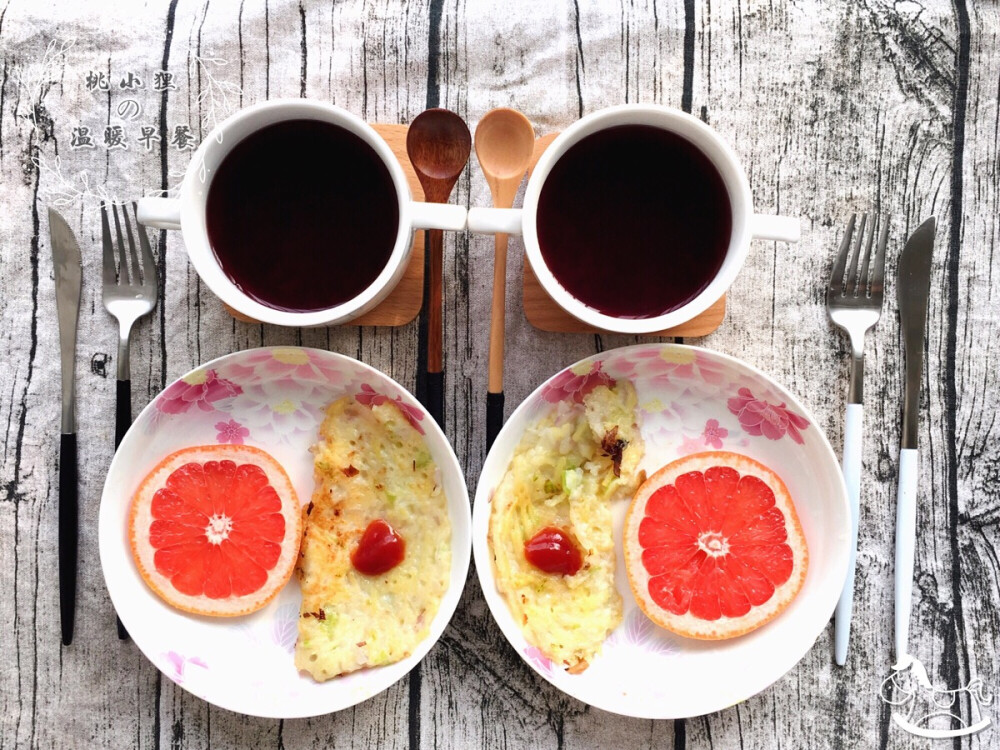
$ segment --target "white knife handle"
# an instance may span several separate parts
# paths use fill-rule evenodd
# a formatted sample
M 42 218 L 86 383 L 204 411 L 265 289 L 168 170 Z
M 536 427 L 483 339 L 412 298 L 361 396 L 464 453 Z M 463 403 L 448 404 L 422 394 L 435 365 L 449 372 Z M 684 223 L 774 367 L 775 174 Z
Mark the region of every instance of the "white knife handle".
M 842 666 L 846 663 L 852 613 L 860 506 L 860 485 L 862 461 L 863 406 L 859 404 L 847 403 L 843 447 L 842 470 L 847 488 L 851 515 L 851 542 L 848 572 L 842 593 L 835 610 L 835 655 L 836 663 Z
M 914 568 L 916 505 L 918 470 L 918 451 L 914 449 L 901 449 L 900 456 L 898 488 L 895 557 L 895 655 L 897 664 L 901 664 L 907 653 L 907 646 Z

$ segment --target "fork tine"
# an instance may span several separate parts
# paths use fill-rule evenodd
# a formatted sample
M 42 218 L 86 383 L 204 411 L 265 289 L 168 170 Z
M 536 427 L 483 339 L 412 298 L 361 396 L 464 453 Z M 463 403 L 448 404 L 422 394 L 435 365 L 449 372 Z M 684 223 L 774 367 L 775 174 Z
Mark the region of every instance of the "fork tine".
M 861 251 L 861 246 L 864 240 L 865 232 L 868 225 L 869 215 L 866 211 L 862 216 L 860 226 L 855 239 L 854 246 L 851 256 L 851 262 L 846 275 L 844 288 L 846 296 L 857 296 L 858 286 L 857 270 Z
M 884 287 L 885 252 L 886 248 L 889 225 L 888 218 L 883 224 L 880 235 L 872 270 L 871 289 L 871 295 L 873 298 L 877 296 L 881 297 Z
M 869 271 L 871 252 L 874 238 L 875 230 L 879 220 L 879 215 L 874 212 L 869 226 L 868 231 L 864 254 L 861 264 L 861 270 L 860 274 L 858 296 L 868 296 L 869 288 Z
M 117 285 L 117 278 L 115 254 L 109 223 L 106 203 L 101 201 L 102 240 L 103 248 L 103 283 L 105 287 L 111 287 Z
M 121 227 L 116 203 L 112 203 L 111 205 L 117 239 L 117 244 L 119 263 L 119 285 L 130 284 L 130 274 L 128 269 L 127 254 L 122 236 Z
M 124 221 L 129 250 L 129 254 L 131 270 L 132 284 L 137 285 L 141 284 L 140 273 L 140 265 L 134 239 L 134 234 L 128 214 L 127 205 L 123 203 L 122 208 L 122 217 Z
M 142 264 L 143 286 L 155 286 L 157 281 L 156 266 L 145 228 L 138 222 L 137 207 L 137 203 L 133 201 L 132 205 L 134 214 L 136 218 L 136 233 L 138 235 L 142 258 Z
M 847 225 L 834 268 L 831 277 L 830 284 L 828 290 L 828 295 L 841 295 L 844 291 L 844 277 L 848 253 L 850 248 L 856 220 L 856 214 L 852 214 Z

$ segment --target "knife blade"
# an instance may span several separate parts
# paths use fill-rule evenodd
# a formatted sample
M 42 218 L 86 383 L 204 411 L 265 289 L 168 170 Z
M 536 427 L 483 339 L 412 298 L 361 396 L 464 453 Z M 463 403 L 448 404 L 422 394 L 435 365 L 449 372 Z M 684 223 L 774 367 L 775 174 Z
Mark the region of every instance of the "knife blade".
M 48 212 L 54 271 L 57 314 L 59 328 L 62 393 L 58 510 L 59 520 L 59 582 L 62 643 L 67 646 L 71 644 L 74 625 L 78 535 L 78 490 L 75 418 L 75 352 L 77 325 L 82 284 L 82 265 L 80 249 L 72 230 L 61 216 L 51 208 Z
M 924 221 L 909 237 L 900 256 L 897 272 L 897 297 L 904 348 L 904 397 L 897 504 L 895 563 L 895 643 L 896 669 L 905 668 L 907 661 L 907 642 L 913 579 L 918 461 L 917 449 L 920 389 L 923 364 L 923 353 L 934 240 L 936 233 L 936 222 L 933 217 Z

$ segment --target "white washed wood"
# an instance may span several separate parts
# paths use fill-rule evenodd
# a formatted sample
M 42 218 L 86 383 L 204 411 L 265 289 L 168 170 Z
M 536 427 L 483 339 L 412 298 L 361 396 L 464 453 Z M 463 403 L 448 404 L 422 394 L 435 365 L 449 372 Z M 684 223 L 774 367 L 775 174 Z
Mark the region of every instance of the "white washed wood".
M 180 81 L 168 100 L 168 125 L 212 120 L 197 95 L 208 86 L 205 70 L 242 89 L 233 106 L 281 96 L 326 98 L 373 121 L 407 122 L 434 99 L 474 122 L 494 105 L 524 110 L 541 134 L 558 130 L 583 113 L 627 100 L 689 107 L 728 137 L 747 165 L 759 209 L 804 216 L 804 238 L 798 247 L 758 242 L 730 295 L 727 321 L 701 343 L 757 364 L 801 396 L 838 447 L 847 374 L 843 343 L 824 318 L 822 287 L 846 215 L 873 204 L 892 215 L 895 252 L 906 232 L 931 213 L 939 219 L 921 430 L 922 496 L 911 646 L 940 682 L 975 674 L 997 687 L 998 605 L 998 374 L 989 357 L 1000 345 L 994 277 L 998 277 L 1000 14 L 994 2 L 966 7 L 965 3 L 699 2 L 674 2 L 592 3 L 351 1 L 328 3 L 177 1 L 168 65 Z M 58 180 L 31 167 L 32 148 L 50 165 L 58 153 L 66 175 L 91 162 L 67 145 L 79 111 L 99 112 L 108 103 L 83 90 L 82 75 L 90 68 L 140 72 L 148 82 L 161 64 L 169 1 L 128 8 L 64 3 L 0 5 L 0 191 L 5 211 L 0 212 L 0 380 L 4 494 L 0 506 L 0 614 L 9 634 L 0 640 L 0 747 L 246 747 L 407 747 L 412 729 L 422 747 L 926 747 L 891 728 L 876 691 L 890 660 L 894 474 L 899 435 L 900 353 L 893 295 L 868 351 L 865 468 L 855 623 L 850 664 L 834 667 L 829 629 L 798 667 L 763 694 L 727 711 L 682 723 L 637 721 L 597 712 L 559 694 L 524 667 L 494 626 L 472 577 L 453 625 L 422 665 L 418 726 L 411 726 L 407 682 L 352 710 L 310 720 L 277 722 L 240 717 L 208 706 L 161 677 L 130 644 L 118 642 L 96 555 L 96 515 L 103 475 L 113 450 L 113 387 L 89 366 L 92 355 L 112 351 L 114 328 L 100 305 L 97 210 L 94 198 L 66 210 L 84 248 L 86 282 L 81 313 L 78 373 L 81 459 L 81 567 L 77 635 L 71 649 L 57 646 L 55 439 L 58 422 L 57 339 L 44 207 Z M 166 301 L 135 333 L 132 357 L 134 408 L 141 408 L 168 380 L 221 353 L 262 344 L 302 343 L 352 354 L 412 386 L 417 373 L 418 327 L 292 331 L 232 322 L 189 268 L 179 236 L 170 234 L 157 250 L 166 260 Z M 483 458 L 487 343 L 481 327 L 488 315 L 493 243 L 484 237 L 451 236 L 446 242 L 446 426 L 473 487 Z M 595 350 L 632 343 L 631 337 L 545 334 L 525 323 L 520 300 L 521 244 L 512 240 L 508 292 L 507 411 L 548 375 Z M 93 171 L 112 194 L 131 197 L 160 185 L 160 158 L 133 151 Z M 459 180 L 455 201 L 487 206 L 487 185 L 474 166 Z M 968 33 L 968 101 L 955 104 L 962 31 Z M 684 97 L 686 25 L 693 33 L 690 101 Z M 46 45 L 76 39 L 42 77 Z M 31 113 L 53 120 L 53 139 L 33 133 Z M 169 148 L 169 182 L 175 182 L 188 157 Z M 437 39 L 437 87 L 428 87 L 430 39 Z M 1000 745 L 994 732 L 959 743 L 963 748 Z M 147 91 L 143 103 L 155 123 L 160 99 Z M 961 198 L 960 226 L 952 227 L 952 195 Z M 228 65 L 201 67 L 196 58 L 223 57 Z

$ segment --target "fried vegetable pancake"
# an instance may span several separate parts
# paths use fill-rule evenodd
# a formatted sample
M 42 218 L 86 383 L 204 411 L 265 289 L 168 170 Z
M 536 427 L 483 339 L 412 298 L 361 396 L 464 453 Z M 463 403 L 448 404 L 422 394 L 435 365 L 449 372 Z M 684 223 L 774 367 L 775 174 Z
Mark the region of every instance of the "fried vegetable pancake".
M 636 393 L 631 383 L 620 381 L 611 387 L 602 384 L 583 397 L 583 403 L 563 402 L 550 415 L 532 425 L 524 435 L 492 500 L 488 537 L 497 585 L 527 640 L 558 665 L 574 673 L 585 669 L 622 617 L 622 600 L 614 584 L 615 560 L 611 507 L 613 502 L 631 498 L 645 474 L 637 471 L 644 450 L 636 419 Z M 528 562 L 524 545 L 542 530 L 558 529 L 574 540 L 582 557 L 582 566 L 572 575 L 547 573 Z
M 304 528 L 299 568 L 302 596 L 295 665 L 320 681 L 363 668 L 393 663 L 407 657 L 426 636 L 448 586 L 451 563 L 451 531 L 446 501 L 437 468 L 419 432 L 391 401 L 370 407 L 346 396 L 330 405 L 320 429 L 320 439 L 313 450 L 316 487 L 311 503 L 304 509 Z M 367 528 L 378 521 L 387 523 L 406 544 L 403 560 L 387 571 L 373 576 L 360 573 L 351 561 Z

